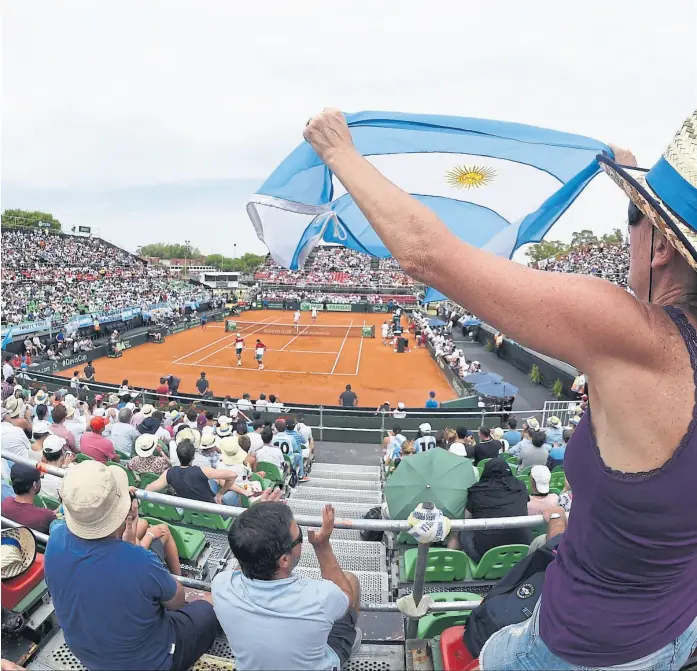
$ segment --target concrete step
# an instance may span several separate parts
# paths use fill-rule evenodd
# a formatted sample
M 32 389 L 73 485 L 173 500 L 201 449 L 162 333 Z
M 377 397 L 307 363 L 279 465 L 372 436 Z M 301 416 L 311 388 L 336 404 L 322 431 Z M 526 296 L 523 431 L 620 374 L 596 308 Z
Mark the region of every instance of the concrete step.
M 382 483 L 375 481 L 325 478 L 323 473 L 317 475 L 313 472 L 310 478 L 310 482 L 302 483 L 297 487 L 309 488 L 307 487 L 318 488 L 357 489 L 361 490 L 374 491 L 378 492 L 382 490 Z
M 351 470 L 342 470 L 335 468 L 340 465 L 330 465 L 336 467 L 331 469 L 316 470 L 318 465 L 314 465 L 309 477 L 312 480 L 316 479 L 356 480 L 381 484 L 381 476 L 379 470 L 375 473 L 362 471 L 359 466 L 351 466 Z
M 370 571 L 383 572 L 387 571 L 386 548 L 382 543 L 376 542 L 337 540 L 332 537 L 330 543 L 341 568 L 346 571 Z M 316 569 L 320 568 L 314 549 L 309 542 L 303 543 L 301 558 L 299 566 Z
M 331 500 L 325 501 L 309 500 L 292 497 L 288 501 L 288 505 L 296 515 L 307 515 L 321 517 L 325 503 L 333 503 L 335 510 L 336 518 L 349 519 L 358 519 L 363 518 L 376 504 L 342 503 L 335 502 Z
M 379 505 L 382 501 L 382 492 L 350 488 L 310 488 L 300 484 L 293 492 L 292 497 L 307 500 L 316 500 L 337 502 L 352 502 Z
M 380 475 L 380 466 L 364 466 L 348 464 L 338 464 L 315 462 L 313 466 L 313 472 L 323 472 L 327 471 L 346 472 L 355 472 L 363 474 L 367 474 Z

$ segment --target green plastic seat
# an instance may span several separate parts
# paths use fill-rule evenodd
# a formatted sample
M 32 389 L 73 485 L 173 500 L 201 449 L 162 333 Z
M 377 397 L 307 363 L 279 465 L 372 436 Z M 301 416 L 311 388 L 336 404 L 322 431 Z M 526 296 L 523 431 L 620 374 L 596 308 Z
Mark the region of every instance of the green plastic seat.
M 228 531 L 233 521 L 232 517 L 224 518 L 220 514 L 206 513 L 188 509 L 184 509 L 183 518 L 184 523 L 216 531 Z
M 467 556 L 469 567 L 469 579 L 478 580 L 495 580 L 499 579 L 528 554 L 529 546 L 520 544 L 501 546 L 488 550 L 477 565 Z
M 121 460 L 126 461 L 128 461 L 131 457 L 126 453 L 122 451 L 116 449 L 115 451 L 118 456 L 119 456 Z
M 562 470 L 561 472 L 557 471 L 558 472 L 552 472 L 550 482 L 550 488 L 558 488 L 562 489 L 565 485 L 565 474 Z
M 461 611 L 437 612 L 428 614 L 419 620 L 418 627 L 418 639 L 430 639 L 441 634 L 446 629 L 453 626 L 465 625 L 469 616 L 472 611 L 466 610 Z M 481 601 L 481 595 L 472 593 L 462 592 L 445 592 L 428 594 L 436 602 Z
M 265 472 L 265 479 L 270 481 L 274 484 L 284 486 L 285 482 L 285 476 L 275 464 L 268 462 L 257 462 L 257 469 Z
M 270 488 L 274 485 L 273 481 L 265 478 L 261 476 L 257 473 L 250 473 L 250 481 L 254 481 L 259 483 L 264 491 Z
M 529 467 L 521 468 L 519 466 L 517 473 L 518 476 L 523 475 L 529 475 L 531 470 L 531 467 L 527 466 Z
M 47 507 L 44 502 L 41 496 L 42 495 L 36 494 L 33 500 L 33 505 L 38 508 L 45 508 Z
M 462 551 L 445 548 L 429 548 L 425 582 L 450 582 L 454 580 L 466 580 L 468 573 L 468 559 L 466 554 Z M 407 549 L 404 554 L 403 569 L 400 579 L 404 581 L 413 581 L 415 576 L 418 548 Z
M 552 473 L 560 472 L 564 472 L 564 466 L 562 465 L 558 465 L 553 468 Z
M 80 463 L 87 460 L 93 460 L 93 458 L 83 453 L 78 453 L 76 456 L 76 460 L 75 458 L 76 463 Z
M 157 503 L 141 499 L 139 507 L 139 514 L 143 517 L 151 517 L 170 522 L 181 522 L 183 519 L 183 515 L 176 507 L 169 505 Z
M 115 466 L 122 469 L 126 473 L 128 478 L 128 482 L 129 486 L 137 486 L 137 481 L 134 473 L 128 469 L 118 462 L 108 461 L 106 466 Z
M 139 488 L 144 489 L 149 484 L 157 480 L 160 476 L 156 474 L 149 472 L 143 472 L 138 474 L 139 482 Z
M 517 465 L 518 464 L 518 460 L 516 456 L 514 455 L 509 454 L 505 454 L 503 455 L 502 455 L 505 461 L 510 464 L 513 464 Z
M 203 532 L 196 529 L 191 529 L 170 524 L 161 520 L 149 517 L 144 518 L 152 526 L 156 526 L 162 524 L 167 524 L 177 547 L 179 557 L 184 560 L 195 561 L 204 549 L 206 544 L 206 538 Z

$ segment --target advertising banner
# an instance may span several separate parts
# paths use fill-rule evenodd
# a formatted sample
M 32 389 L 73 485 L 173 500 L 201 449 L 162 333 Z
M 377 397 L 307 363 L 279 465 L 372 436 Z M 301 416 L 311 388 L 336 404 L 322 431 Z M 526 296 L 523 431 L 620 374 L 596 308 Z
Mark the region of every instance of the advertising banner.
M 342 312 L 351 312 L 353 307 L 349 304 L 337 304 L 331 303 L 327 305 L 327 311 Z
M 370 311 L 373 313 L 388 313 L 389 309 L 387 305 L 381 304 L 372 304 L 370 307 Z

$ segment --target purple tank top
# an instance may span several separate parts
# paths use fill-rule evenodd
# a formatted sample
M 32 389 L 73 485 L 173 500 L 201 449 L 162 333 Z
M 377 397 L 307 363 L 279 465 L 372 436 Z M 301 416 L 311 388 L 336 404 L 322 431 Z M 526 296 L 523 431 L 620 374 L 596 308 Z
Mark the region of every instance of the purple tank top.
M 587 667 L 613 666 L 637 660 L 662 648 L 682 634 L 697 617 L 697 374 L 697 334 L 680 310 L 668 306 L 666 311 L 677 325 L 686 343 L 695 377 L 693 419 L 673 456 L 661 467 L 645 473 L 624 473 L 607 468 L 602 461 L 592 432 L 589 409 L 580 422 L 568 445 L 565 456 L 566 473 L 573 493 L 573 504 L 568 527 L 558 548 L 557 558 L 547 568 L 540 613 L 540 636 L 551 651 L 569 663 Z

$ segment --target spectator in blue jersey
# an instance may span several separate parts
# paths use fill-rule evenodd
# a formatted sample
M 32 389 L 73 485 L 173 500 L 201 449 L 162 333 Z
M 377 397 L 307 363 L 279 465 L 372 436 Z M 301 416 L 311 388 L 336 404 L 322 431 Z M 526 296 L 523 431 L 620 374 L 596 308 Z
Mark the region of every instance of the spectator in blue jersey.
M 294 417 L 286 417 L 286 433 L 292 437 L 300 448 L 300 454 L 303 455 L 303 450 L 309 449 L 309 443 L 297 429 L 296 421 Z M 302 481 L 304 482 L 309 481 L 309 477 L 305 476 L 304 471 L 304 462 L 303 465 L 303 474 Z
M 507 429 L 504 433 L 503 437 L 508 443 L 509 449 L 513 447 L 519 443 L 522 439 L 522 433 L 517 430 L 517 421 L 515 417 L 510 417 L 507 422 Z
M 435 399 L 436 395 L 436 391 L 429 391 L 429 398 L 426 402 L 424 407 L 434 409 L 440 407 L 440 403 Z
M 563 466 L 566 448 L 569 441 L 573 433 L 573 429 L 564 429 L 562 433 L 562 443 L 555 443 L 553 447 L 549 450 L 548 466 L 552 469 L 557 466 Z
M 546 440 L 549 445 L 562 442 L 562 424 L 560 419 L 555 416 L 551 416 L 548 420 L 548 427 L 544 429 L 546 436 Z
M 433 448 L 436 447 L 436 442 L 435 438 L 432 434 L 432 426 L 426 422 L 420 425 L 418 429 L 416 438 L 414 442 L 414 453 L 424 452 Z
M 395 425 L 385 440 L 385 463 L 390 463 L 401 457 L 403 444 L 405 443 L 407 439 L 401 432 L 401 428 L 399 425 Z
M 186 603 L 184 587 L 174 579 L 157 555 L 141 546 L 137 540 L 138 502 L 131 499 L 125 470 L 91 461 L 67 469 L 61 493 L 66 521 L 52 530 L 45 554 L 45 577 L 67 645 L 85 667 L 107 671 L 146 669 L 189 669 L 212 644 L 218 624 L 209 599 Z M 154 536 L 157 526 L 148 531 Z
M 293 468 L 296 472 L 300 482 L 306 482 L 310 479 L 305 476 L 302 452 L 302 444 L 296 438 L 292 436 L 286 431 L 287 427 L 286 420 L 280 419 L 273 423 L 276 431 L 271 444 L 280 448 L 284 455 L 288 455 L 291 459 Z

